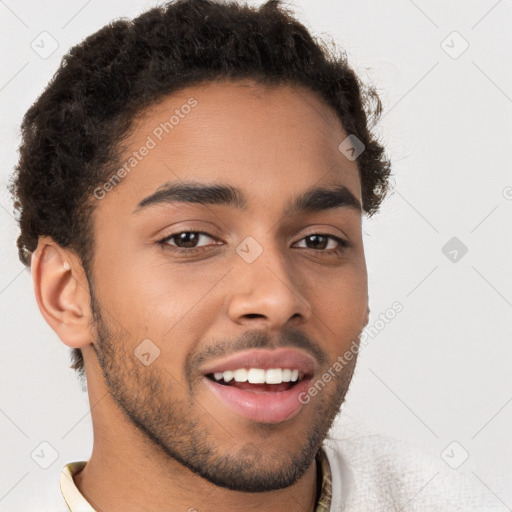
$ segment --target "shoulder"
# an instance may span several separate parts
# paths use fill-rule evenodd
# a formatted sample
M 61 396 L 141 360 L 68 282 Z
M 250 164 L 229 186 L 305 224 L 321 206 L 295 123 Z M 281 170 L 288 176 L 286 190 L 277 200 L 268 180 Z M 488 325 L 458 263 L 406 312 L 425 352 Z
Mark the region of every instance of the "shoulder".
M 408 442 L 379 434 L 367 434 L 342 438 L 327 437 L 323 445 L 331 467 L 333 494 L 333 502 L 332 511 L 357 512 L 367 510 L 430 512 L 453 511 L 476 512 L 503 510 L 503 504 L 479 482 L 474 473 L 460 469 L 454 470 L 440 458 L 435 458 L 420 447 Z

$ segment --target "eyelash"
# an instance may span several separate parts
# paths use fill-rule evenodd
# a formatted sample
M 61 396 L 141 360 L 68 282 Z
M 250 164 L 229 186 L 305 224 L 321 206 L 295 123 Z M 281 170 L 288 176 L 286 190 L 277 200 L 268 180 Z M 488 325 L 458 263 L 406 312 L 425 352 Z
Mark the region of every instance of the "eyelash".
M 198 231 L 181 231 L 165 237 L 157 242 L 160 245 L 166 250 L 169 250 L 176 253 L 183 253 L 194 254 L 203 251 L 207 248 L 202 246 L 200 247 L 184 248 L 172 246 L 166 242 L 185 233 L 194 233 L 200 235 L 204 235 L 216 241 L 216 238 L 206 232 Z M 312 251 L 328 254 L 340 254 L 350 247 L 350 243 L 347 241 L 337 236 L 324 233 L 311 233 L 304 236 L 299 242 L 311 236 L 320 236 L 328 238 L 338 242 L 338 248 L 329 250 L 323 249 L 309 249 Z

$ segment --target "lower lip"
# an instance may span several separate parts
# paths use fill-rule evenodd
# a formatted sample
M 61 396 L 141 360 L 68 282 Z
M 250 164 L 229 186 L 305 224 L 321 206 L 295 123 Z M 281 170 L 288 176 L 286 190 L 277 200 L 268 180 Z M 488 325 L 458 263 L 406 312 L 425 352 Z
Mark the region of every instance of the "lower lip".
M 310 386 L 311 378 L 305 379 L 301 381 L 288 390 L 279 392 L 261 392 L 242 390 L 237 388 L 216 383 L 208 378 L 204 377 L 207 385 L 220 401 L 235 413 L 251 420 L 263 423 L 278 423 L 292 418 L 297 415 L 303 406 L 299 398 L 305 394 Z

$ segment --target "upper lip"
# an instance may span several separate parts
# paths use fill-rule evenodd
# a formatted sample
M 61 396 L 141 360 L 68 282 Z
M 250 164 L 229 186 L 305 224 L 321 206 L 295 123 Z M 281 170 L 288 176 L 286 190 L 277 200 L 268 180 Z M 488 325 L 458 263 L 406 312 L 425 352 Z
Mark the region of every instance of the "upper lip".
M 214 362 L 202 369 L 203 375 L 228 371 L 232 371 L 243 368 L 257 368 L 264 369 L 281 368 L 298 369 L 301 375 L 305 375 L 310 376 L 314 374 L 317 365 L 315 360 L 310 356 L 299 350 L 288 348 L 274 349 L 276 350 L 258 349 L 253 349 L 238 353 Z

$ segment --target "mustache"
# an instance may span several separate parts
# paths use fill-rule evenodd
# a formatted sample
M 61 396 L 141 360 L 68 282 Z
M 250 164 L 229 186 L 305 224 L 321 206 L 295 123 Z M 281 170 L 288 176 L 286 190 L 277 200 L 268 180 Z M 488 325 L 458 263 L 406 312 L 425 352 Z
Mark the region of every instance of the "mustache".
M 192 354 L 187 357 L 185 363 L 185 375 L 192 375 L 196 372 L 208 361 L 215 358 L 232 355 L 241 352 L 252 349 L 261 349 L 294 348 L 302 349 L 314 357 L 321 366 L 328 363 L 328 356 L 320 347 L 301 331 L 294 329 L 286 329 L 278 338 L 272 337 L 265 331 L 259 330 L 255 330 L 247 331 L 238 338 L 233 340 L 227 340 L 209 344 L 202 348 L 201 352 L 197 354 Z

